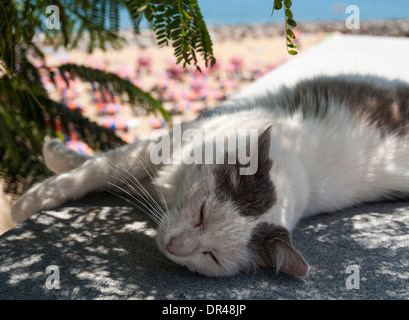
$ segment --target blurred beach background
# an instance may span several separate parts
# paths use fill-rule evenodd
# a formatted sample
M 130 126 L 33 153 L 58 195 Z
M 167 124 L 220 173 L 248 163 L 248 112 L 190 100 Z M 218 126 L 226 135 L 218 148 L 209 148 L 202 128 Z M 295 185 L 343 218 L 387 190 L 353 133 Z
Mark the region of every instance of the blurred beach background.
M 128 12 L 121 13 L 121 34 L 127 41 L 127 45 L 118 50 L 109 48 L 105 51 L 97 49 L 91 54 L 87 53 L 85 40 L 83 45 L 72 51 L 59 50 L 55 51 L 50 47 L 43 47 L 48 65 L 52 67 L 68 63 L 75 63 L 112 72 L 123 78 L 129 79 L 135 86 L 151 93 L 153 97 L 161 101 L 166 110 L 171 114 L 173 121 L 187 121 L 192 120 L 205 111 L 213 108 L 248 84 L 290 60 L 296 58 L 287 53 L 283 12 L 279 11 L 271 16 L 273 0 L 258 0 L 249 2 L 245 0 L 199 0 L 199 5 L 212 38 L 214 54 L 218 62 L 213 68 L 207 69 L 201 64 L 201 73 L 191 66 L 186 69 L 176 64 L 172 47 L 157 47 L 154 33 L 143 22 L 140 34 L 135 36 L 132 31 Z M 298 54 L 331 36 L 338 33 L 409 37 L 409 0 L 354 0 L 352 4 L 348 1 L 326 0 L 293 0 L 292 10 L 298 26 L 292 30 L 295 34 Z M 159 114 L 148 114 L 145 109 L 132 107 L 123 103 L 113 92 L 96 91 L 87 84 L 77 79 L 69 79 L 68 83 L 61 77 L 54 86 L 45 76 L 42 80 L 53 99 L 64 102 L 67 108 L 79 110 L 86 117 L 104 127 L 110 128 L 127 143 L 149 138 L 156 130 L 168 126 Z M 73 127 L 70 132 L 61 132 L 66 144 L 77 151 L 89 154 L 95 154 L 93 150 L 83 143 Z M 12 196 L 0 194 L 0 234 L 13 226 L 8 216 Z M 346 29 L 345 21 L 350 14 L 344 11 L 349 4 L 359 7 L 360 29 Z M 37 39 L 41 44 L 41 33 Z

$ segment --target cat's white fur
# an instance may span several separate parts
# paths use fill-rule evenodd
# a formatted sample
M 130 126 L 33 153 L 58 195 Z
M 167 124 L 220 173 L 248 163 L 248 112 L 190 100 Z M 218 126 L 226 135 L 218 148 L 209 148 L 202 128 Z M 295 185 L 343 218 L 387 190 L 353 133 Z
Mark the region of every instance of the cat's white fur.
M 386 133 L 380 128 L 370 125 L 370 119 L 356 116 L 336 100 L 329 100 L 325 116 L 305 117 L 301 109 L 291 113 L 279 106 L 272 108 L 272 100 L 280 96 L 266 96 L 256 101 L 240 101 L 244 106 L 247 102 L 249 107 L 205 117 L 184 125 L 183 129 L 194 128 L 204 132 L 210 128 L 216 135 L 229 129 L 258 129 L 261 135 L 269 127 L 269 156 L 273 163 L 268 175 L 274 186 L 276 202 L 261 215 L 247 217 L 240 214 L 236 202 L 228 200 L 221 201 L 212 164 L 198 167 L 176 164 L 163 166 L 150 164 L 150 151 L 155 143 L 151 141 L 137 142 L 90 159 L 72 152 L 53 139 L 44 146 L 44 155 L 47 166 L 58 174 L 33 187 L 19 199 L 12 209 L 12 218 L 19 223 L 41 210 L 58 206 L 68 201 L 82 197 L 91 191 L 111 188 L 137 194 L 135 179 L 139 181 L 156 199 L 162 208 L 157 237 L 158 246 L 167 257 L 193 270 L 208 275 L 230 275 L 257 265 L 270 265 L 294 275 L 305 276 L 308 272 L 308 265 L 288 241 L 281 237 L 280 229 L 275 236 L 267 241 L 274 244 L 271 250 L 273 258 L 265 257 L 265 245 L 259 255 L 253 254 L 250 243 L 258 244 L 253 231 L 264 222 L 270 226 L 280 226 L 292 232 L 300 218 L 323 212 L 333 211 L 363 202 L 386 198 L 396 192 L 409 194 L 409 135 Z M 201 206 L 205 201 L 205 223 L 199 224 Z M 370 77 L 368 83 L 384 84 Z M 129 181 L 124 181 L 124 176 L 131 177 Z M 237 177 L 232 176 L 232 186 Z M 184 142 L 182 149 L 190 142 Z M 393 86 L 389 82 L 384 87 Z

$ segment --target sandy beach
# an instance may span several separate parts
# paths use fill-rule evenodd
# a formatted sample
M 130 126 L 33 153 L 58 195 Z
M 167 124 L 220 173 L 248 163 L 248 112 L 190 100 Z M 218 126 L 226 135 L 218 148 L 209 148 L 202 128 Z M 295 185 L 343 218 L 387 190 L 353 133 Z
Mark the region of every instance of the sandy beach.
M 195 118 L 202 112 L 216 106 L 225 99 L 258 78 L 294 57 L 288 54 L 286 47 L 283 26 L 271 25 L 233 26 L 209 27 L 209 31 L 212 36 L 215 56 L 218 64 L 210 71 L 205 69 L 203 74 L 196 73 L 192 67 L 185 70 L 174 64 L 173 47 L 157 47 L 154 35 L 151 30 L 143 30 L 136 38 L 131 31 L 123 31 L 122 35 L 128 40 L 128 45 L 119 50 L 109 49 L 105 51 L 96 50 L 90 55 L 82 48 L 67 52 L 62 50 L 57 52 L 45 48 L 48 66 L 56 66 L 66 63 L 75 63 L 109 71 L 129 80 L 139 87 L 163 102 L 164 107 L 173 115 L 173 120 L 187 121 Z M 160 115 L 148 114 L 141 108 L 125 104 L 114 95 L 109 95 L 108 100 L 101 98 L 102 92 L 98 93 L 93 92 L 90 86 L 76 79 L 72 79 L 69 86 L 62 82 L 54 88 L 45 78 L 44 83 L 52 98 L 61 101 L 63 98 L 68 107 L 81 109 L 85 116 L 103 126 L 112 127 L 126 143 L 148 138 L 155 129 L 166 126 Z M 327 23 L 300 24 L 296 31 L 299 54 L 335 33 L 343 32 L 382 35 L 409 36 L 409 25 L 408 21 L 378 22 L 362 24 L 362 29 L 351 31 L 345 29 L 343 24 Z M 0 235 L 12 226 L 9 216 L 10 196 L 2 194 L 0 198 Z
M 172 46 L 158 47 L 153 30 L 145 29 L 136 37 L 131 30 L 121 30 L 121 35 L 128 43 L 120 50 L 108 49 L 104 51 L 97 49 L 91 55 L 86 52 L 86 41 L 75 50 L 69 52 L 61 51 L 47 53 L 48 66 L 56 66 L 66 63 L 74 63 L 104 70 L 114 73 L 133 82 L 136 86 L 150 93 L 163 103 L 164 107 L 173 115 L 173 120 L 187 121 L 196 118 L 199 113 L 212 108 L 248 84 L 287 61 L 295 57 L 287 53 L 283 24 L 261 24 L 257 25 L 241 25 L 207 26 L 213 41 L 214 54 L 218 62 L 212 70 L 208 70 L 199 62 L 203 72 L 199 74 L 190 65 L 185 71 L 180 65 L 176 65 Z M 82 109 L 85 116 L 103 126 L 112 127 L 127 143 L 148 138 L 152 131 L 163 126 L 164 122 L 160 116 L 146 113 L 142 108 L 125 104 L 116 97 L 109 97 L 108 101 L 101 100 L 100 96 L 106 94 L 101 92 L 97 98 L 90 85 L 73 79 L 68 89 L 64 81 L 57 90 L 48 84 L 53 98 L 57 100 L 65 100 L 68 105 Z M 409 22 L 404 20 L 362 22 L 359 30 L 348 30 L 343 22 L 328 22 L 300 23 L 294 31 L 297 37 L 297 50 L 299 54 L 330 36 L 339 33 L 402 36 L 409 36 Z
M 165 108 L 173 114 L 173 120 L 187 121 L 195 118 L 199 113 L 212 108 L 254 80 L 294 57 L 287 53 L 283 24 L 261 24 L 259 25 L 242 25 L 208 26 L 213 41 L 214 53 L 217 60 L 216 66 L 210 72 L 199 62 L 204 74 L 198 74 L 192 66 L 183 71 L 181 65 L 176 65 L 172 47 L 157 47 L 154 32 L 148 29 L 143 30 L 136 37 L 131 30 L 121 31 L 121 36 L 126 39 L 128 44 L 119 50 L 109 49 L 105 51 L 97 49 L 90 55 L 85 51 L 86 41 L 82 42 L 84 47 L 68 52 L 62 51 L 46 54 L 49 66 L 56 66 L 66 63 L 74 63 L 108 71 L 127 79 L 162 102 Z M 151 132 L 165 124 L 161 118 L 152 114 L 148 114 L 141 108 L 124 104 L 114 97 L 109 102 L 118 105 L 111 110 L 100 110 L 107 101 L 98 101 L 89 85 L 73 79 L 70 89 L 63 82 L 58 91 L 50 86 L 50 91 L 56 100 L 65 100 L 67 103 L 82 109 L 85 116 L 101 125 L 110 126 L 127 142 L 148 138 Z M 294 31 L 297 37 L 297 50 L 299 54 L 328 37 L 338 33 L 401 36 L 409 36 L 409 22 L 404 20 L 382 21 L 362 22 L 359 30 L 348 30 L 343 22 L 330 22 L 300 23 Z M 118 125 L 112 124 L 112 115 L 117 119 Z
M 189 66 L 184 71 L 181 65 L 176 65 L 172 47 L 158 47 L 155 43 L 154 34 L 149 30 L 145 30 L 135 39 L 130 32 L 124 31 L 123 35 L 130 43 L 121 49 L 95 50 L 91 55 L 81 48 L 68 52 L 62 51 L 46 55 L 49 66 L 57 66 L 64 63 L 75 63 L 105 70 L 116 74 L 131 81 L 138 87 L 150 93 L 156 98 L 160 100 L 176 121 L 185 121 L 194 119 L 203 111 L 213 108 L 229 96 L 237 92 L 246 85 L 294 57 L 287 53 L 284 36 L 267 33 L 263 26 L 257 36 L 248 34 L 237 37 L 232 35 L 230 40 L 226 39 L 229 28 L 217 28 L 223 32 L 210 28 L 214 46 L 214 54 L 217 60 L 217 66 L 210 71 L 200 63 L 203 74 L 196 72 L 194 66 Z M 141 108 L 128 105 L 114 98 L 110 101 L 118 106 L 114 111 L 102 111 L 89 85 L 75 80 L 70 88 L 55 89 L 50 87 L 50 91 L 55 99 L 63 99 L 69 90 L 67 101 L 82 109 L 85 116 L 103 126 L 107 121 L 108 117 L 113 116 L 120 122 L 126 118 L 126 131 L 122 123 L 114 128 L 119 136 L 123 136 L 126 142 L 149 138 L 150 132 L 164 125 L 161 115 L 148 114 Z M 305 33 L 298 32 L 299 54 L 332 34 L 327 32 Z M 138 70 L 138 65 L 142 59 L 149 60 L 149 70 Z

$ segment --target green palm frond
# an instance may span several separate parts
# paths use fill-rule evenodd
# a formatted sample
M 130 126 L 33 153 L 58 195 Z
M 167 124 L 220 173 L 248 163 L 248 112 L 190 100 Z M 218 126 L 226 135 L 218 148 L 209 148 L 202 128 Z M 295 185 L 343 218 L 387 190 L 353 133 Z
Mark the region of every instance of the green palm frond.
M 198 52 L 202 57 L 206 67 L 214 65 L 216 60 L 213 55 L 212 42 L 202 15 L 196 0 L 174 0 L 140 1 L 133 1 L 129 0 L 124 3 L 129 12 L 135 31 L 139 31 L 139 25 L 142 17 L 145 17 L 154 31 L 159 45 L 172 45 L 174 49 L 174 54 L 177 59 L 177 63 L 183 62 L 184 66 L 192 64 L 197 66 L 198 58 Z
M 149 111 L 152 112 L 160 111 L 165 120 L 170 120 L 170 115 L 163 107 L 161 103 L 150 95 L 137 87 L 129 81 L 121 78 L 115 74 L 97 69 L 90 68 L 85 66 L 81 66 L 73 64 L 65 64 L 58 67 L 58 69 L 61 75 L 69 74 L 73 77 L 79 77 L 81 80 L 86 81 L 92 84 L 97 83 L 99 89 L 106 89 L 116 93 L 119 95 L 126 94 L 128 103 L 144 107 Z
M 151 112 L 160 112 L 166 120 L 170 119 L 169 115 L 160 103 L 148 93 L 136 87 L 130 82 L 112 73 L 74 64 L 64 64 L 56 70 L 47 68 L 42 46 L 50 45 L 57 49 L 61 47 L 72 49 L 85 41 L 89 53 L 96 48 L 106 49 L 107 45 L 117 49 L 126 42 L 119 34 L 121 13 L 125 10 L 129 12 L 135 33 L 139 33 L 139 26 L 142 19 L 147 19 L 160 41 L 165 39 L 173 44 L 178 62 L 184 59 L 184 64 L 196 64 L 198 60 L 195 53 L 200 53 L 207 64 L 213 64 L 214 60 L 210 39 L 196 1 L 140 0 L 40 0 L 36 1 L 24 0 L 2 0 L 0 5 L 0 177 L 6 181 L 5 187 L 7 192 L 21 193 L 32 183 L 44 178 L 48 173 L 42 159 L 41 151 L 45 136 L 55 137 L 61 135 L 58 130 L 69 132 L 70 123 L 75 123 L 75 128 L 89 146 L 95 150 L 107 150 L 123 143 L 112 131 L 101 127 L 85 118 L 78 112 L 68 110 L 61 102 L 51 100 L 43 86 L 41 76 L 46 75 L 55 85 L 55 75 L 57 71 L 63 76 L 68 73 L 92 84 L 99 88 L 105 88 L 117 93 L 130 104 L 144 107 Z M 48 8 L 57 8 L 60 28 L 48 29 L 46 22 L 49 17 Z M 31 60 L 32 53 L 38 58 L 35 65 Z M 61 128 L 57 129 L 56 118 Z

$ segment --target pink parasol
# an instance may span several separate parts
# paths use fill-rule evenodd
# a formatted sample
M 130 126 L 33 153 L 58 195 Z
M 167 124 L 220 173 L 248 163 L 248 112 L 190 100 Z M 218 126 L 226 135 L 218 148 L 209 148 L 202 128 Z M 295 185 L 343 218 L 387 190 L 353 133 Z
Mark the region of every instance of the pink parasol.
M 76 102 L 71 100 L 69 101 L 64 104 L 68 109 L 73 111 L 76 110 L 80 112 L 83 112 L 84 108 L 81 106 L 75 103 Z
M 211 101 L 220 100 L 222 97 L 223 96 L 221 92 L 217 90 L 209 88 L 205 89 L 207 90 L 203 90 L 202 100 L 203 99 L 204 100 Z
M 63 89 L 62 92 L 62 98 L 67 99 L 72 99 L 76 98 L 76 94 L 75 90 L 71 87 L 69 88 Z
M 219 82 L 219 84 L 220 88 L 225 90 L 236 89 L 238 86 L 238 82 L 236 80 L 230 79 L 221 79 Z
M 241 72 L 243 68 L 243 58 L 241 56 L 237 55 L 231 58 L 230 62 L 233 67 L 235 72 Z
M 55 81 L 56 86 L 58 90 L 58 91 L 62 92 L 63 90 L 67 88 L 67 85 L 65 81 L 61 75 L 57 74 L 54 79 Z
M 121 110 L 121 106 L 117 103 L 112 102 L 102 105 L 102 106 L 99 111 L 100 113 L 107 114 L 115 114 L 120 112 Z
M 204 104 L 201 102 L 194 102 L 188 107 L 190 107 L 190 111 L 191 110 L 198 113 L 199 112 L 201 112 L 204 108 Z
M 180 64 L 172 63 L 170 64 L 170 65 L 167 69 L 168 74 L 169 78 L 181 81 L 183 80 L 184 69 Z
M 200 98 L 199 94 L 196 92 L 192 90 L 190 90 L 186 92 L 185 97 L 187 100 L 192 101 L 199 100 Z
M 108 116 L 101 119 L 101 125 L 106 128 L 109 128 L 115 130 L 127 130 L 128 128 L 128 120 L 124 118 Z
M 150 123 L 152 128 L 155 129 L 163 128 L 166 124 L 165 120 L 163 119 L 155 118 L 150 121 Z
M 71 130 L 70 139 L 69 141 L 65 142 L 65 145 L 69 148 L 79 153 L 89 155 L 93 155 L 94 153 L 92 149 L 85 143 L 81 141 L 78 140 L 78 134 L 75 130 Z
M 145 81 L 144 83 L 141 79 L 134 79 L 130 81 L 132 82 L 132 84 L 136 87 L 141 89 L 145 89 L 146 87 Z
M 73 140 L 74 141 L 70 140 L 65 143 L 65 144 L 67 147 L 79 153 L 89 155 L 93 155 L 94 153 L 92 149 L 85 143 L 81 141 Z
M 170 100 L 177 101 L 179 101 L 186 97 L 183 89 L 181 88 L 174 88 L 169 91 L 169 96 Z
M 301 35 L 301 31 L 297 29 L 294 29 L 292 30 L 294 34 L 296 39 L 298 39 Z
M 201 76 L 196 76 L 191 79 L 190 82 L 190 87 L 193 91 L 198 92 L 199 92 L 204 89 L 207 85 L 207 79 L 203 76 L 199 75 Z
M 137 63 L 137 67 L 138 71 L 139 71 L 146 70 L 144 71 L 150 72 L 151 70 L 151 58 L 149 54 L 145 53 L 142 53 L 138 58 Z
M 182 112 L 186 110 L 191 108 L 192 102 L 184 100 L 183 100 L 176 102 L 175 109 L 178 111 L 182 111 Z
M 122 140 L 128 144 L 130 144 L 137 140 L 137 138 L 131 135 L 131 134 L 127 132 L 122 134 L 121 133 L 120 137 Z

